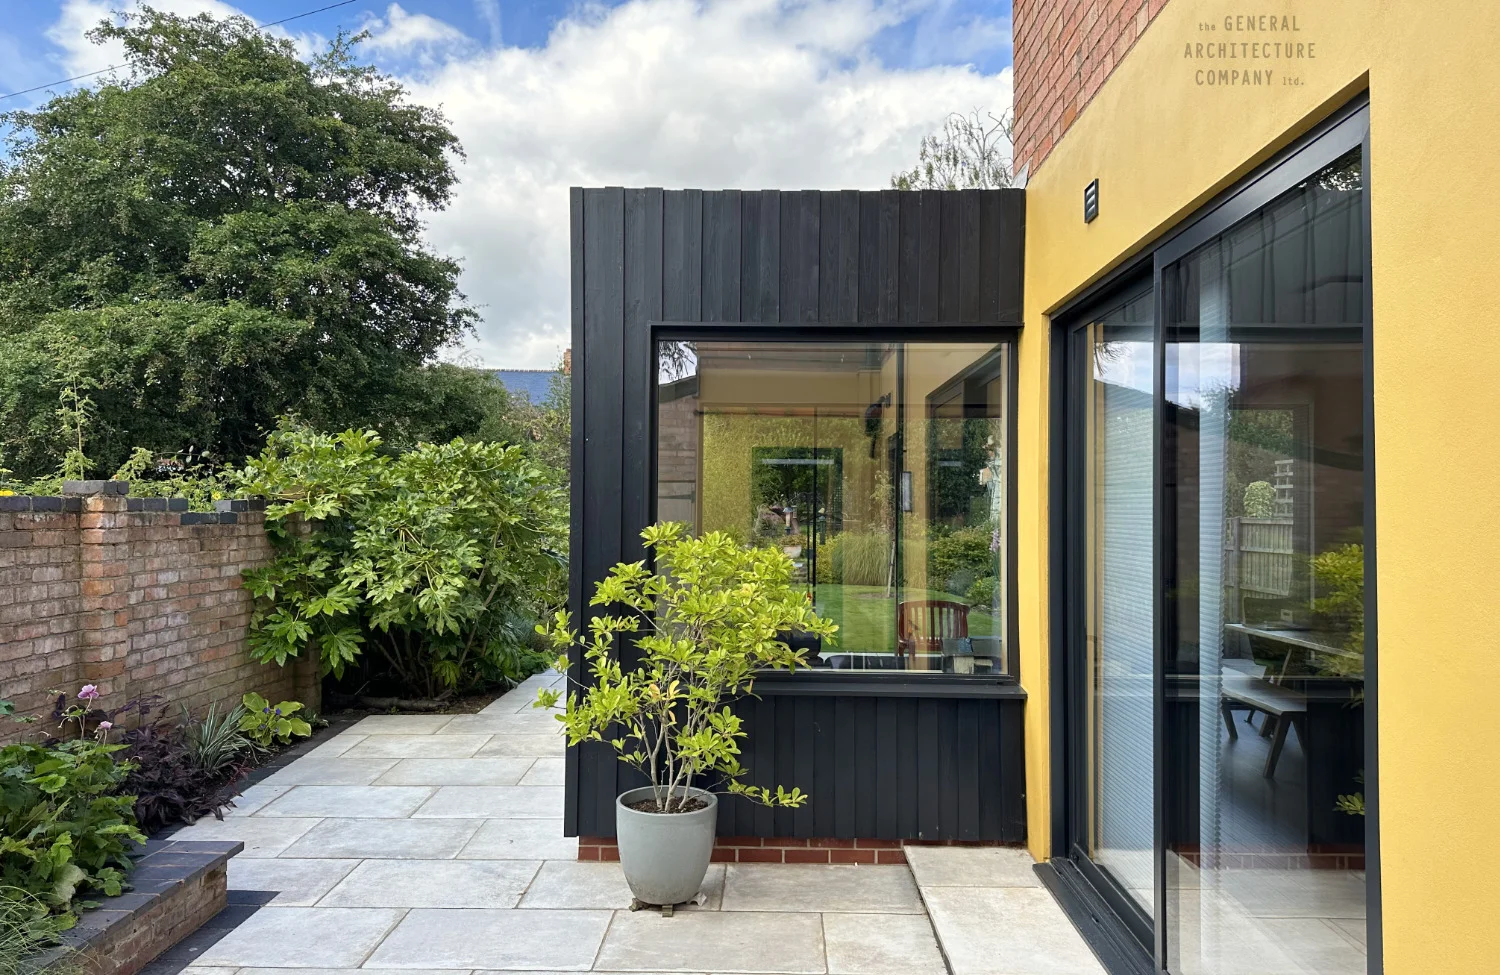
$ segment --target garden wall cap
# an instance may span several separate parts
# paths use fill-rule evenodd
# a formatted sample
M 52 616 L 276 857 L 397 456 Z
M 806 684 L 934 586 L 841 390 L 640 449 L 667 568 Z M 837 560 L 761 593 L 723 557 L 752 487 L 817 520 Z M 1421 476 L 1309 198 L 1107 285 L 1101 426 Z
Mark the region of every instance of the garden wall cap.
M 62 492 L 64 496 L 87 496 L 102 495 L 123 496 L 128 494 L 129 486 L 129 481 L 105 480 L 64 480 Z

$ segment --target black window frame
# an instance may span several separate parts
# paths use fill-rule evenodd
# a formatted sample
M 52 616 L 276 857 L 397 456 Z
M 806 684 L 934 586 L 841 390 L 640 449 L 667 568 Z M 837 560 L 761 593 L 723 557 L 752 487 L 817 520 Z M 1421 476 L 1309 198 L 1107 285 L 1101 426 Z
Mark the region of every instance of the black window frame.
M 659 345 L 664 341 L 799 343 L 870 341 L 897 343 L 929 343 L 958 342 L 1004 346 L 1007 425 L 1006 464 L 1007 580 L 1006 673 L 973 675 L 907 671 L 840 671 L 816 669 L 792 672 L 766 671 L 756 678 L 758 694 L 930 697 L 1026 697 L 1020 685 L 1017 573 L 1018 566 L 1016 484 L 1019 326 L 963 323 L 936 323 L 928 324 L 855 322 L 804 324 L 778 324 L 651 321 L 647 323 L 650 354 L 649 375 L 648 524 L 657 521 L 659 390 Z M 990 353 L 939 389 L 944 389 L 993 359 Z
M 1050 844 L 1053 859 L 1037 868 L 1110 972 L 1168 972 L 1165 818 L 1166 793 L 1165 646 L 1169 621 L 1164 570 L 1173 542 L 1171 520 L 1166 517 L 1172 487 L 1162 475 L 1166 436 L 1164 271 L 1355 149 L 1361 150 L 1365 260 L 1363 342 L 1365 386 L 1363 394 L 1365 537 L 1365 840 L 1367 973 L 1383 973 L 1378 752 L 1378 644 L 1374 390 L 1369 96 L 1364 91 L 1309 128 L 1185 219 L 1148 242 L 1120 265 L 1049 314 L 1049 604 L 1047 608 L 1050 688 L 1049 732 L 1052 743 Z M 1081 755 L 1081 713 L 1075 699 L 1079 677 L 1072 657 L 1076 627 L 1070 600 L 1082 527 L 1073 517 L 1078 445 L 1071 443 L 1071 419 L 1082 393 L 1072 375 L 1071 337 L 1078 328 L 1148 282 L 1153 301 L 1153 468 L 1155 472 L 1153 576 L 1154 668 L 1153 734 L 1155 833 L 1153 854 L 1155 901 L 1151 919 L 1133 907 L 1092 864 L 1080 864 L 1072 854 L 1087 783 Z

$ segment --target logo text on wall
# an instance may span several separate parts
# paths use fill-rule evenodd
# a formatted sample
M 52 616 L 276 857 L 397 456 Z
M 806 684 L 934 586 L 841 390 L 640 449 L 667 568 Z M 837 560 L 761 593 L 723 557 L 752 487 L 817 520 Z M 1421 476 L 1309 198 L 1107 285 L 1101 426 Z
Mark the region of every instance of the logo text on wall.
M 1297 87 L 1305 82 L 1299 69 L 1302 63 L 1317 58 L 1316 43 L 1302 37 L 1303 27 L 1296 15 L 1252 14 L 1248 15 L 1227 15 L 1219 21 L 1202 21 L 1197 24 L 1198 38 L 1184 43 L 1184 59 L 1192 63 L 1194 83 L 1201 87 Z

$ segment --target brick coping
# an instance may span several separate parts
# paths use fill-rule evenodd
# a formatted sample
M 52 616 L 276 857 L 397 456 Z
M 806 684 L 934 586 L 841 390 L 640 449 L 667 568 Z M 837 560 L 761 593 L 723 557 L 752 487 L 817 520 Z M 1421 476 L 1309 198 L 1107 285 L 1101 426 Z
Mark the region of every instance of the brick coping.
M 130 889 L 115 897 L 104 898 L 96 907 L 82 912 L 75 927 L 61 934 L 61 944 L 26 960 L 28 969 L 40 973 L 59 963 L 75 963 L 92 975 L 132 975 L 214 916 L 227 902 L 227 861 L 245 848 L 241 841 L 185 841 L 150 839 L 132 858 L 136 865 L 127 878 Z

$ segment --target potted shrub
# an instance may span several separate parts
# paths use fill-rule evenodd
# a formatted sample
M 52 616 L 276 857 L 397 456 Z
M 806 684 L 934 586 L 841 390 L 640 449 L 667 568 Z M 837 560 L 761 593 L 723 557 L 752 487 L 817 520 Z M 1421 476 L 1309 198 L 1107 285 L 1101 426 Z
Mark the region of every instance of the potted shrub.
M 556 667 L 568 671 L 567 649 L 580 646 L 591 679 L 568 693 L 562 720 L 570 744 L 608 739 L 623 763 L 639 770 L 651 784 L 621 793 L 616 802 L 617 839 L 622 867 L 638 906 L 661 905 L 665 912 L 697 895 L 708 867 L 714 843 L 718 790 L 767 805 L 797 807 L 808 799 L 798 788 L 749 786 L 739 756 L 746 731 L 728 703 L 750 693 L 760 670 L 806 667 L 805 651 L 787 646 L 787 633 L 804 633 L 830 641 L 838 627 L 814 614 L 803 592 L 791 584 L 792 560 L 778 549 L 744 547 L 723 531 L 692 538 L 679 523 L 648 527 L 641 535 L 655 559 L 655 573 L 642 562 L 616 565 L 598 585 L 589 605 L 623 609 L 621 614 L 592 618 L 586 637 L 571 631 L 568 613 L 559 613 L 552 628 L 543 630 L 563 654 Z M 637 664 L 623 663 L 616 642 L 624 634 L 640 652 Z M 549 689 L 540 694 L 537 707 L 556 707 L 561 695 Z

